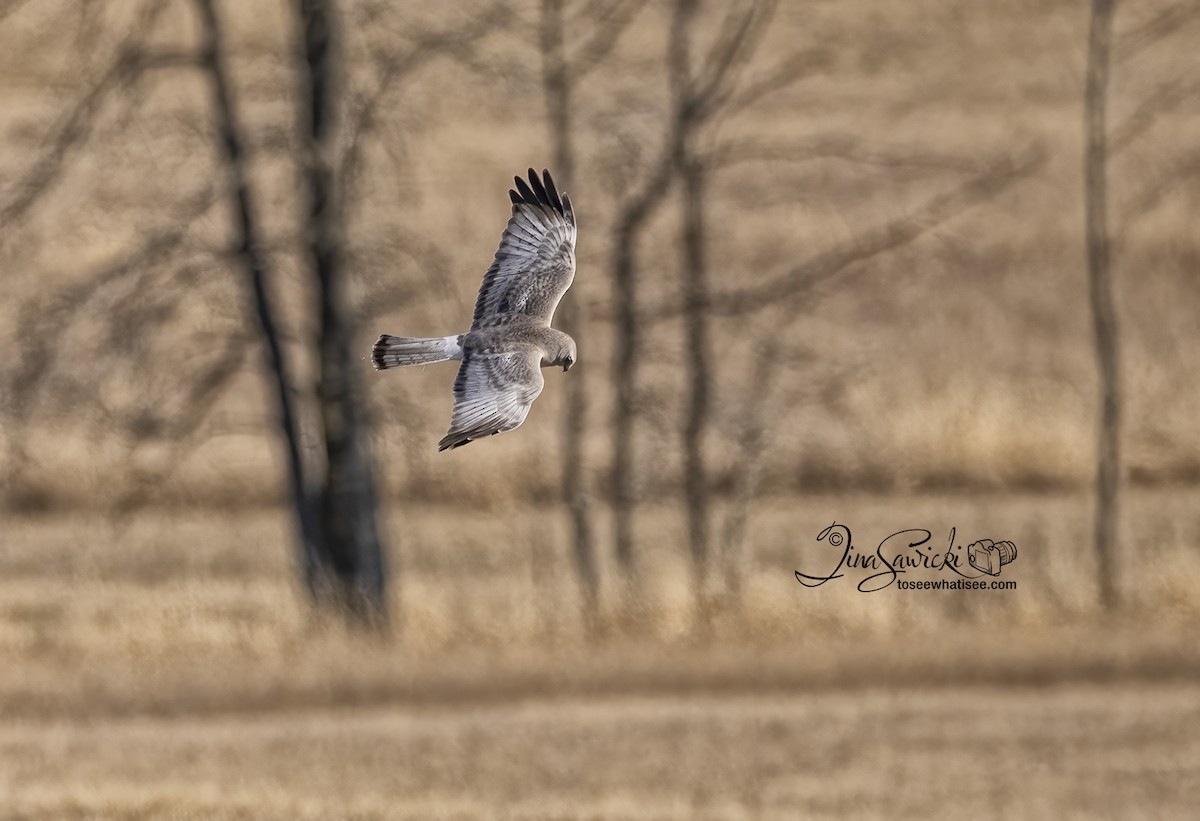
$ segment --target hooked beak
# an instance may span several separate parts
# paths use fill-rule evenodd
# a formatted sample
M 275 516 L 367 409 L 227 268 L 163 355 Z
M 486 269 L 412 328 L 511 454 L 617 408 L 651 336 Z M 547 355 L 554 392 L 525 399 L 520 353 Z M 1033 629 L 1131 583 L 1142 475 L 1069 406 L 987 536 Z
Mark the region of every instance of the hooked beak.
M 571 367 L 572 363 L 571 362 L 567 362 L 563 364 L 563 372 L 568 372 Z

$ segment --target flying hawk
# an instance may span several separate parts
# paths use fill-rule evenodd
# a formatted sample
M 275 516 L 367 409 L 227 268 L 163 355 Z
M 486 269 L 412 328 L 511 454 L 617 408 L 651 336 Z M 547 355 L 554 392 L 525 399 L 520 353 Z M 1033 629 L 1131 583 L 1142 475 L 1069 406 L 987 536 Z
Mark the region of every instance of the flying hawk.
M 467 332 L 444 337 L 414 338 L 381 335 L 373 346 L 372 361 L 377 370 L 451 360 L 461 360 L 454 386 L 454 407 L 449 431 L 439 443 L 439 451 L 459 447 L 478 439 L 520 427 L 545 384 L 539 368 L 560 365 L 567 372 L 577 359 L 576 343 L 569 335 L 550 327 L 555 309 L 574 278 L 576 223 L 569 197 L 557 192 L 549 172 L 544 170 L 541 180 L 531 167 L 527 181 L 515 176 L 516 190 L 509 191 L 513 212 L 478 294 L 472 324 Z

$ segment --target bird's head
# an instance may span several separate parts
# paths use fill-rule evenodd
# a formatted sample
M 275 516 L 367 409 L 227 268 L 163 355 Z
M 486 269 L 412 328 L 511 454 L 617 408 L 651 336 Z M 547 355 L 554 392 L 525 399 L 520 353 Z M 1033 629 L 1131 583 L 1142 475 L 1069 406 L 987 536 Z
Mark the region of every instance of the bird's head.
M 554 366 L 561 366 L 564 372 L 570 369 L 577 360 L 577 352 L 575 342 L 568 335 L 550 329 L 550 333 L 541 341 L 543 353 L 539 366 L 543 368 Z
M 573 339 L 568 338 L 566 343 L 560 353 L 558 363 L 561 364 L 564 372 L 569 371 L 577 359 L 577 351 L 575 343 Z

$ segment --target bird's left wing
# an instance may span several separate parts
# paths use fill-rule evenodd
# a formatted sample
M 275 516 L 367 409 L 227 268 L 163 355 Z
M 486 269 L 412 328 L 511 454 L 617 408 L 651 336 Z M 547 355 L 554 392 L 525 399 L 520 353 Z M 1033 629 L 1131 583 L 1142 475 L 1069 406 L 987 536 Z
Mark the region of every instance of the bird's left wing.
M 455 402 L 450 429 L 439 443 L 439 451 L 459 447 L 472 441 L 516 428 L 524 421 L 534 400 L 541 393 L 544 383 L 540 370 L 541 353 L 530 345 L 502 352 L 465 352 L 454 385 Z
M 485 275 L 476 302 L 472 329 L 501 324 L 516 316 L 531 317 L 549 325 L 559 301 L 572 282 L 575 270 L 576 223 L 569 196 L 559 194 L 548 171 L 544 171 L 541 180 L 531 167 L 528 184 L 519 177 L 515 178 L 516 189 L 509 192 L 513 204 L 512 214 L 492 263 Z

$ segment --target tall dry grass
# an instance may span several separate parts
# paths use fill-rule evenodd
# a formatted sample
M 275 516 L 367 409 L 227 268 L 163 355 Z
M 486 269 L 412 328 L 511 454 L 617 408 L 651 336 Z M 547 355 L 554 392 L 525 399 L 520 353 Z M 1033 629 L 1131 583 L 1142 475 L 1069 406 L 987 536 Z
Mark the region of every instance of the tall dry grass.
M 141 713 L 173 715 L 372 703 L 489 701 L 539 693 L 736 692 L 928 683 L 1188 680 L 1200 672 L 1191 629 L 1200 613 L 1195 587 L 1200 529 L 1195 493 L 1155 491 L 1133 495 L 1121 575 L 1126 608 L 1116 617 L 1096 612 L 1095 571 L 1086 548 L 1090 511 L 1083 496 L 981 495 L 893 497 L 833 495 L 773 500 L 751 526 L 752 552 L 743 560 L 744 601 L 718 609 L 705 631 L 695 612 L 679 514 L 658 506 L 645 516 L 644 531 L 655 548 L 644 555 L 646 600 L 632 611 L 615 584 L 602 588 L 602 631 L 589 636 L 580 620 L 580 595 L 558 516 L 541 508 L 466 514 L 427 508 L 394 511 L 387 524 L 396 547 L 395 624 L 389 636 L 361 637 L 313 619 L 298 584 L 281 517 L 267 512 L 226 517 L 182 512 L 145 516 L 120 528 L 91 514 L 10 523 L 0 554 L 0 712 L 8 720 Z M 864 553 L 897 529 L 927 527 L 940 543 L 955 526 L 960 545 L 979 538 L 1012 539 L 1020 555 L 1001 577 L 1018 582 L 1015 591 L 855 591 L 859 571 L 814 590 L 797 584 L 793 574 L 829 572 L 837 558 L 816 535 L 834 519 L 849 526 Z M 615 568 L 604 565 L 601 578 L 615 579 Z

